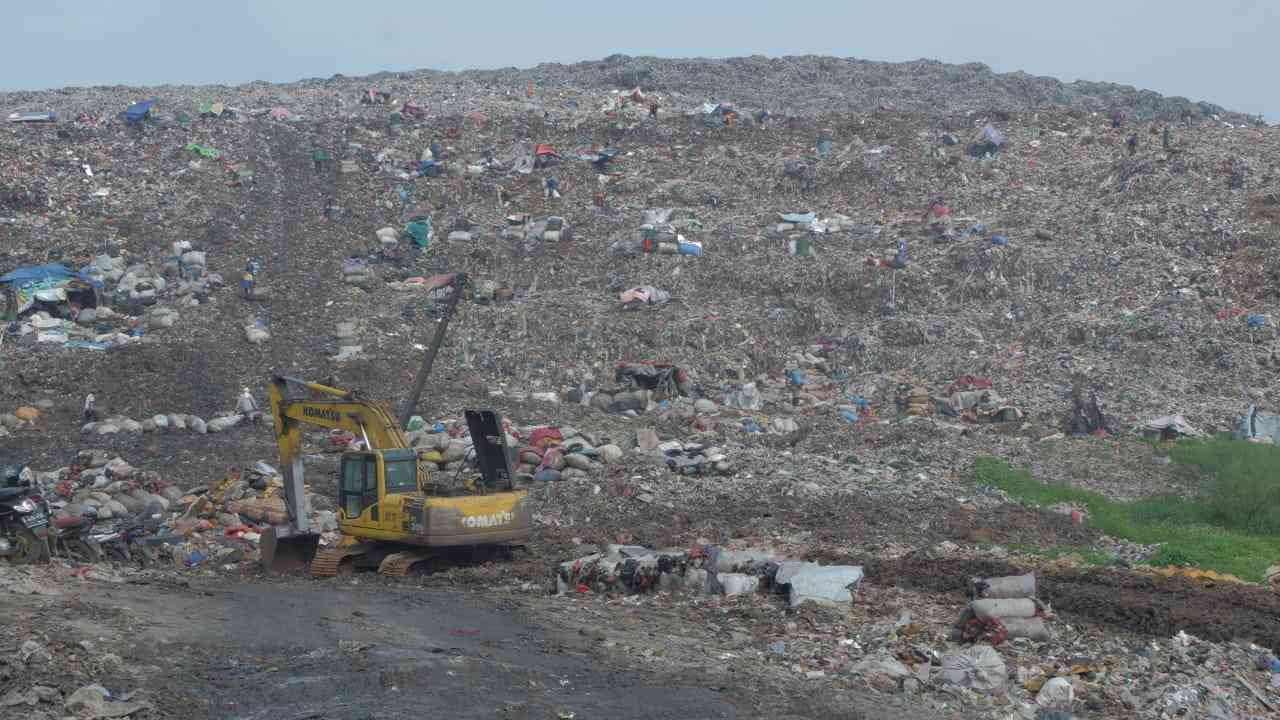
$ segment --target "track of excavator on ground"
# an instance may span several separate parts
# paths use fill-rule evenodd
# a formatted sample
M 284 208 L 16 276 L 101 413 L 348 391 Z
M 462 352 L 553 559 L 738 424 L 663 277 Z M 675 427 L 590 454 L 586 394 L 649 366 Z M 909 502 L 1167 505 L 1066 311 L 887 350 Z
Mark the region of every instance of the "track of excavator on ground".
M 335 577 L 338 573 L 343 561 L 357 554 L 346 548 L 319 549 L 310 565 L 310 572 L 313 577 Z
M 404 577 L 409 573 L 415 564 L 433 558 L 433 554 L 425 550 L 408 550 L 390 554 L 383 559 L 378 568 L 378 573 L 390 576 Z
M 358 563 L 361 568 L 371 568 L 373 564 L 370 560 L 374 559 L 377 549 L 372 547 L 351 546 L 353 547 L 321 549 L 317 552 L 310 565 L 310 573 L 312 577 L 321 578 L 334 577 L 346 571 L 355 570 Z M 440 557 L 426 549 L 409 549 L 387 554 L 377 564 L 377 573 L 390 576 L 403 577 L 409 574 L 416 564 Z

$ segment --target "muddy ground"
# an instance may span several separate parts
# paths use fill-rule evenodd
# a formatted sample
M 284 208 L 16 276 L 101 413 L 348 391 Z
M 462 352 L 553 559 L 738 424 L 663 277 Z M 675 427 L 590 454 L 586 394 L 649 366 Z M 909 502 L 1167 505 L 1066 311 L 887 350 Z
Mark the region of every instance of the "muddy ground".
M 58 686 L 66 695 L 89 680 L 120 691 L 133 690 L 156 707 L 147 718 L 399 718 L 422 715 L 457 718 L 701 718 L 812 717 L 814 713 L 850 719 L 914 716 L 909 702 L 890 703 L 843 694 L 838 698 L 799 698 L 798 688 L 758 683 L 755 678 L 736 679 L 719 672 L 690 673 L 681 668 L 661 669 L 604 649 L 584 627 L 581 632 L 552 628 L 545 619 L 562 600 L 537 595 L 523 598 L 474 592 L 440 591 L 363 579 L 318 581 L 301 578 L 273 580 L 249 579 L 141 580 L 118 585 L 73 581 L 61 586 L 62 597 L 38 602 L 27 596 L 0 595 L 0 610 L 9 618 L 6 645 L 32 637 L 42 637 L 56 656 L 79 653 L 83 661 L 45 674 L 36 666 L 11 681 L 14 686 L 35 682 Z M 121 661 L 96 664 L 91 658 L 107 651 Z M 30 717 L 25 707 L 16 714 L 0 708 L 0 717 Z
M 438 590 L 432 577 L 396 580 L 370 575 L 321 580 L 297 576 L 267 579 L 251 568 L 238 575 L 147 573 L 117 583 L 78 579 L 55 567 L 54 597 L 0 594 L 0 610 L 7 619 L 3 645 L 11 649 L 33 637 L 48 646 L 58 665 L 8 668 L 4 685 L 13 690 L 37 682 L 58 687 L 65 695 L 91 681 L 120 692 L 133 691 L 155 707 L 138 718 L 400 718 L 410 714 L 465 718 L 809 718 L 953 717 L 935 697 L 890 695 L 859 684 L 807 680 L 782 665 L 750 661 L 752 650 L 775 638 L 782 626 L 819 629 L 839 620 L 823 611 L 784 612 L 780 600 L 708 601 L 672 605 L 665 600 L 551 596 L 541 587 Z M 1097 626 L 1136 645 L 1147 639 L 1164 640 L 1181 630 L 1213 642 L 1244 639 L 1279 645 L 1280 598 L 1257 588 L 1143 575 L 1122 569 L 1039 568 L 1042 592 L 1064 623 Z M 869 627 L 912 607 L 934 645 L 947 633 L 950 614 L 965 602 L 964 577 L 1023 572 L 1028 563 L 974 558 L 932 558 L 917 554 L 893 559 L 866 559 L 868 592 L 861 593 L 851 622 Z M 1124 711 L 1093 699 L 1097 717 L 1120 717 Z M 0 709 L 0 717 L 35 717 L 21 709 Z

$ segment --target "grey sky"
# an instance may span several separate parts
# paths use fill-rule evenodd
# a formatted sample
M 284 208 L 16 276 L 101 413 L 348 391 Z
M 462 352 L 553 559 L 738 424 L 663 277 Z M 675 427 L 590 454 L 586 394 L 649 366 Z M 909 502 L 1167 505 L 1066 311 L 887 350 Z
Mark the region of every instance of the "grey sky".
M 614 53 L 668 57 L 813 54 L 895 61 L 929 58 L 950 62 L 983 62 L 1000 72 L 1019 70 L 1061 78 L 1110 81 L 1216 103 L 1233 110 L 1280 118 L 1280 94 L 1274 72 L 1280 65 L 1280 4 L 1272 0 L 1076 0 L 1070 3 L 998 0 L 920 0 L 830 1 L 704 0 L 443 2 L 439 0 L 216 0 L 192 3 L 151 0 L 9 0 L 0 41 L 0 90 L 33 89 L 73 85 L 238 83 L 253 80 L 284 81 L 342 73 L 355 76 L 383 70 L 487 68 L 598 59 Z

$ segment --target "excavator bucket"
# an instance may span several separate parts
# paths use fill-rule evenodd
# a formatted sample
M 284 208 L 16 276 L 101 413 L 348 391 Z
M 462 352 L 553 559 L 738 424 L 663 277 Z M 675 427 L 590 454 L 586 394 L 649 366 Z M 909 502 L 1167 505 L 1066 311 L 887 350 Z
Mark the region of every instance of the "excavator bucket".
M 319 534 L 303 534 L 288 536 L 279 536 L 275 527 L 268 527 L 263 530 L 260 540 L 261 563 L 268 573 L 286 573 L 309 566 L 316 555 L 320 538 Z

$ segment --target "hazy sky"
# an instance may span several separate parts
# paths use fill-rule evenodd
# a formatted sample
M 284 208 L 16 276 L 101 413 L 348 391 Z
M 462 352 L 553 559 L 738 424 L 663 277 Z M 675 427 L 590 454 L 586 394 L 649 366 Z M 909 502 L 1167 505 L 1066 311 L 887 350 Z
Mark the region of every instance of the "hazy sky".
M 671 57 L 812 54 L 894 61 L 930 58 L 950 62 L 983 62 L 1000 72 L 1018 70 L 1061 78 L 1113 81 L 1280 119 L 1280 3 L 1272 0 L 1077 0 L 1067 3 L 997 0 L 844 0 L 680 0 L 600 0 L 449 2 L 442 0 L 207 0 L 191 3 L 151 0 L 7 0 L 0 38 L 0 90 L 31 89 L 76 85 L 198 83 L 235 84 L 252 80 L 285 81 L 343 73 L 354 76 L 383 70 L 487 68 L 598 59 L 614 53 Z

